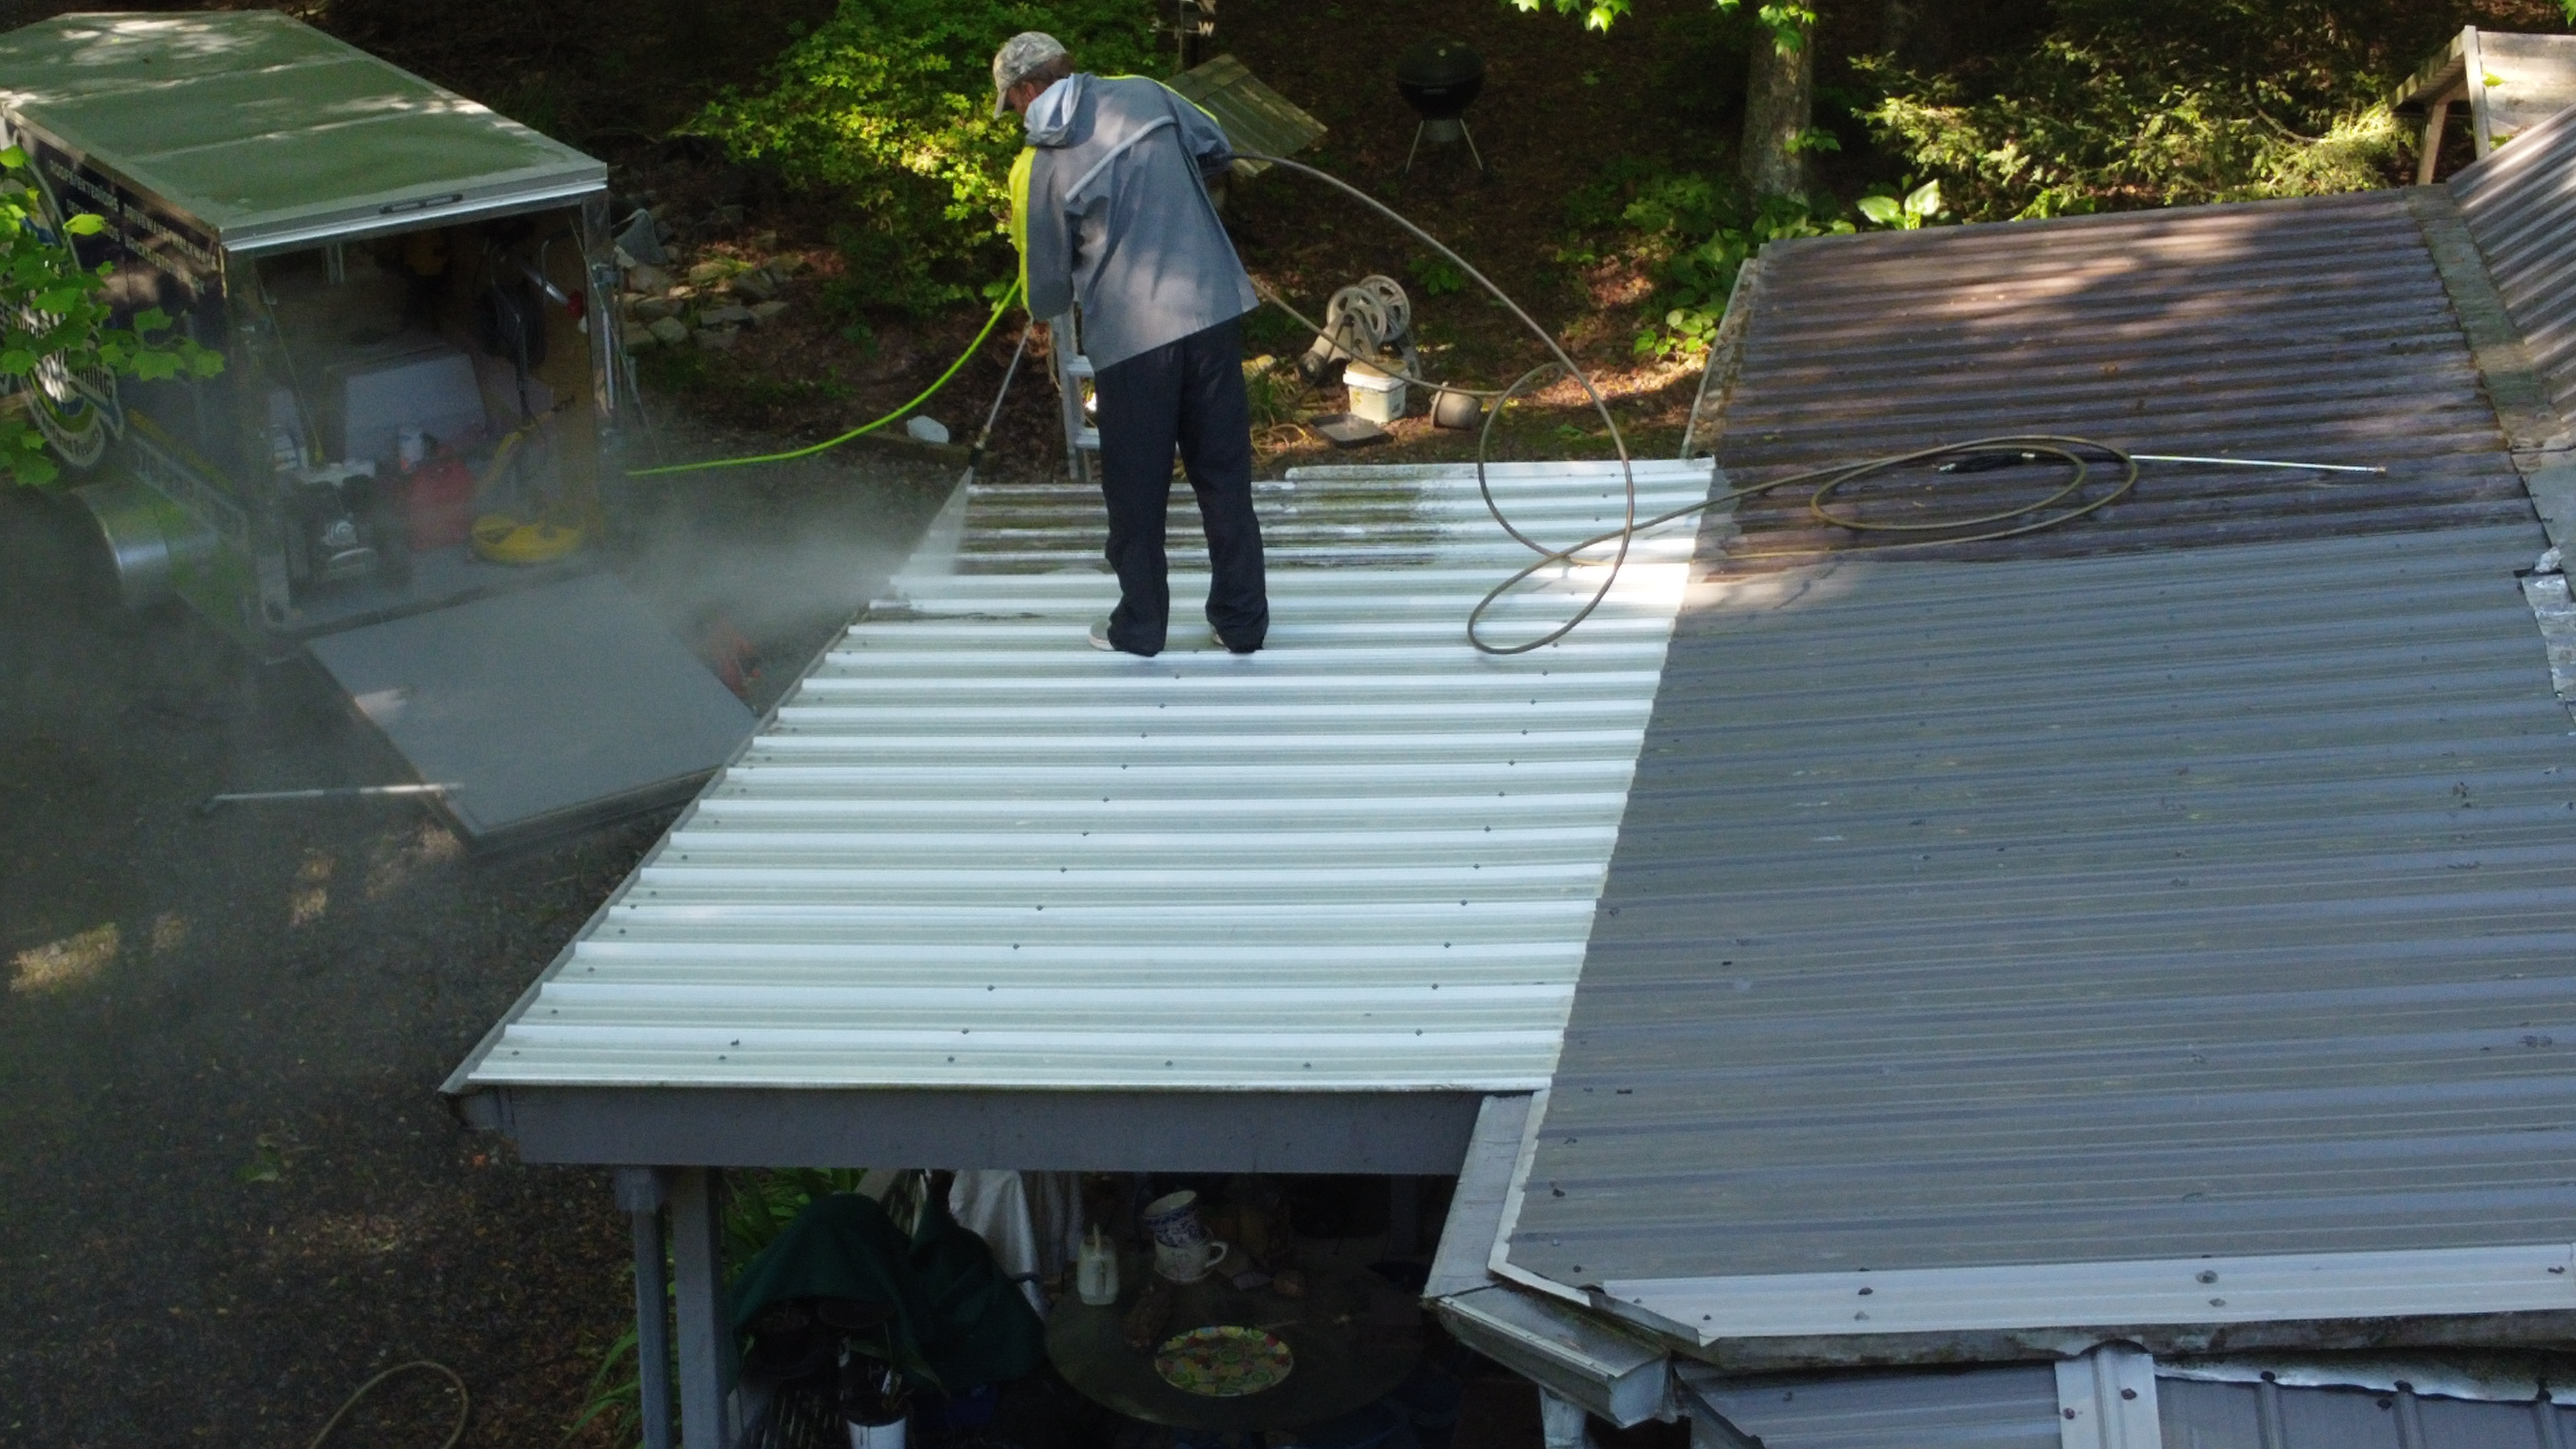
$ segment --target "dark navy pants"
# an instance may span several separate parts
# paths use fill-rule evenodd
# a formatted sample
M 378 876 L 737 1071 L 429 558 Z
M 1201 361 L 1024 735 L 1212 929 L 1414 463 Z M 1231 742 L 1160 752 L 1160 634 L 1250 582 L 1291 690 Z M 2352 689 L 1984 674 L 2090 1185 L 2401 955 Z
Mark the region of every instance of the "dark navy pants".
M 1095 383 L 1101 478 L 1109 525 L 1106 556 L 1121 582 L 1122 601 L 1110 617 L 1109 638 L 1114 648 L 1150 656 L 1166 646 L 1170 611 L 1165 530 L 1175 447 L 1197 498 L 1214 574 L 1205 614 L 1224 644 L 1239 652 L 1260 648 L 1266 637 L 1268 614 L 1262 543 L 1251 497 L 1252 459 L 1238 322 L 1231 320 L 1101 369 Z

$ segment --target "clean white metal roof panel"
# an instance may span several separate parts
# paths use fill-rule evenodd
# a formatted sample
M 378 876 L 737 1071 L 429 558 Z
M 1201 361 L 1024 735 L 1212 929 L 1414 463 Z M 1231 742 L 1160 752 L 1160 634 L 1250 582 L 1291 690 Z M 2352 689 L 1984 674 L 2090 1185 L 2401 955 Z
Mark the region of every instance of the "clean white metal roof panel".
M 1312 468 L 1260 487 L 1274 619 L 1268 649 L 1235 658 L 1177 625 L 1171 650 L 1150 661 L 1092 650 L 1085 628 L 1115 603 L 1115 580 L 1100 568 L 1098 496 L 1073 484 L 978 488 L 952 545 L 931 545 L 814 668 L 455 1078 L 452 1091 L 497 1087 L 1047 1088 L 1354 1092 L 1531 1090 L 1551 1074 L 1693 546 L 1690 523 L 1640 542 L 1602 610 L 1568 641 L 1512 659 L 1479 655 L 1463 638 L 1466 611 L 1526 554 L 1483 519 L 1472 468 Z M 1497 467 L 1494 489 L 1524 528 L 1568 542 L 1617 523 L 1624 489 L 1615 463 Z M 1540 632 L 1599 587 L 1598 571 L 1545 579 L 1492 615 L 1493 637 Z M 1639 463 L 1641 517 L 1706 495 L 1708 464 Z M 1186 622 L 1207 586 L 1185 491 L 1174 503 L 1175 614 Z

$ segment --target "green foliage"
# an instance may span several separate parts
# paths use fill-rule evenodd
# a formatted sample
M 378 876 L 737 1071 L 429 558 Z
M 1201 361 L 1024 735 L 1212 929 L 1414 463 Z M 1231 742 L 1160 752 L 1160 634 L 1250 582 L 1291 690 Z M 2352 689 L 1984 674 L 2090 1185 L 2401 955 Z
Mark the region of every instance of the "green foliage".
M 585 1388 L 582 1404 L 563 1436 L 568 1442 L 594 1421 L 604 1421 L 608 1437 L 615 1443 L 633 1442 L 641 1431 L 641 1381 L 637 1331 L 630 1326 L 609 1345 Z
M 1816 23 L 1817 11 L 1805 0 L 1761 0 L 1754 8 L 1754 17 L 1769 34 L 1782 55 L 1792 55 L 1803 49 Z M 1633 10 L 1632 0 L 1510 0 L 1516 9 L 1528 14 L 1551 8 L 1558 15 L 1581 15 L 1585 29 L 1605 33 Z M 1715 11 L 1732 15 L 1742 7 L 1742 0 L 1712 0 Z
M 1639 186 L 1621 218 L 1644 237 L 1642 250 L 1657 284 L 1657 300 L 1668 304 L 1659 325 L 1647 327 L 1635 340 L 1632 353 L 1639 358 L 1679 359 L 1703 355 L 1712 342 L 1743 264 L 1772 240 L 1854 232 L 1857 228 L 1830 201 L 1800 196 L 1775 196 L 1750 204 L 1738 189 L 1699 174 L 1660 175 Z
M 856 1191 L 864 1170 L 783 1169 L 740 1173 L 728 1177 L 721 1227 L 724 1259 L 729 1279 L 778 1236 L 809 1203 L 830 1193 Z M 631 1442 L 640 1431 L 642 1398 L 637 1334 L 631 1326 L 607 1345 L 585 1389 L 582 1403 L 565 1431 L 567 1441 L 596 1421 L 603 1421 L 612 1442 Z
M 781 1169 L 740 1173 L 729 1178 L 722 1225 L 725 1257 L 729 1275 L 745 1266 L 775 1239 L 809 1203 L 837 1192 L 856 1192 L 864 1171 L 853 1169 Z
M 61 479 L 62 469 L 48 453 L 45 435 L 28 416 L 75 378 L 131 376 L 145 381 L 211 377 L 222 369 L 223 356 L 184 339 L 155 337 L 171 328 L 171 319 L 156 308 L 139 312 L 124 329 L 110 326 L 113 313 L 103 295 L 113 267 L 82 268 L 65 238 L 53 235 L 22 149 L 0 149 L 0 473 L 26 486 L 45 487 Z M 103 218 L 83 212 L 60 219 L 60 231 L 71 236 L 95 236 L 105 229 Z
M 1062 38 L 1084 69 L 1104 75 L 1143 70 L 1156 60 L 1151 7 L 1131 0 L 842 0 L 835 15 L 791 47 L 778 63 L 768 89 L 749 96 L 729 92 L 704 110 L 687 129 L 723 140 L 736 157 L 770 164 L 792 186 L 829 195 L 842 204 L 844 220 L 836 230 L 855 304 L 927 310 L 965 299 L 1006 259 L 1007 173 L 1023 133 L 1016 116 L 993 117 L 989 63 L 996 46 L 1018 31 L 1039 29 Z
M 1900 199 L 1891 195 L 1873 193 L 1860 197 L 1855 204 L 1864 219 L 1877 226 L 1894 229 L 1918 229 L 1928 224 L 1945 209 L 1940 192 L 1940 182 L 1936 179 L 1913 189 Z
M 1459 292 L 1466 287 L 1468 279 L 1465 273 L 1447 260 L 1436 255 L 1425 254 L 1412 260 L 1407 269 L 1425 296 L 1436 296 Z
M 2375 99 L 2458 22 L 2440 6 L 2409 6 L 2401 0 L 2174 0 L 2147 7 L 2120 0 L 2056 0 L 2052 26 L 2018 46 L 1937 74 L 1909 70 L 1883 57 L 1854 61 L 1885 96 L 1866 116 L 1879 138 L 1921 173 L 1935 174 L 1963 217 L 1984 220 L 2332 192 L 2383 185 L 2397 175 L 2407 138 Z
M 1262 354 L 1244 360 L 1242 367 L 1251 427 L 1255 432 L 1296 420 L 1306 385 L 1294 365 L 1270 354 Z
M 1756 11 L 1756 19 L 1771 34 L 1780 55 L 1793 55 L 1802 50 L 1817 21 L 1817 13 L 1813 6 L 1800 0 L 1764 0 Z M 1719 11 L 1732 11 L 1738 8 L 1741 0 L 1713 0 Z
M 1559 15 L 1581 15 L 1585 29 L 1605 33 L 1631 10 L 1631 0 L 1510 0 L 1515 7 L 1525 13 L 1537 13 L 1543 9 L 1552 8 Z

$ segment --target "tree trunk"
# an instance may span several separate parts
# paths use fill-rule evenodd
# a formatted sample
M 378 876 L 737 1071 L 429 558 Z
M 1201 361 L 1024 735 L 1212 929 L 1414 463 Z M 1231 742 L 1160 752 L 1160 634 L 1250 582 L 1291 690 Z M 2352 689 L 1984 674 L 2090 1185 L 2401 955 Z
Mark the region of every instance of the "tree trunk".
M 1804 193 L 1808 184 L 1806 161 L 1797 144 L 1812 125 L 1814 35 L 1808 26 L 1794 51 L 1786 51 L 1766 32 L 1754 44 L 1750 63 L 1746 119 L 1740 162 L 1742 177 L 1756 197 Z
M 1883 0 L 1881 19 L 1881 52 L 1901 65 L 1914 62 L 1917 47 L 1917 33 L 1920 16 L 1919 0 Z

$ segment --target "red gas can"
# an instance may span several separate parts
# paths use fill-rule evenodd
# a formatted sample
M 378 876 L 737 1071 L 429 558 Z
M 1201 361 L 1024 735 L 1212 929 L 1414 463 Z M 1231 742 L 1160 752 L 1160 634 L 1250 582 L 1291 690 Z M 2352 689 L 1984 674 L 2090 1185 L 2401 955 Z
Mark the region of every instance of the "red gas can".
M 457 455 L 443 451 L 408 473 L 407 523 L 411 547 L 415 552 L 455 546 L 467 541 L 473 520 L 476 483 L 471 471 Z

